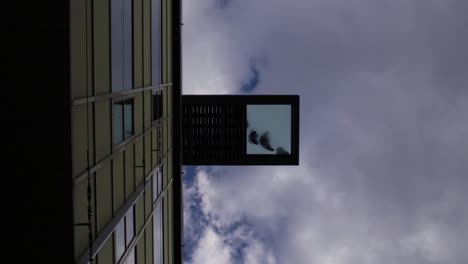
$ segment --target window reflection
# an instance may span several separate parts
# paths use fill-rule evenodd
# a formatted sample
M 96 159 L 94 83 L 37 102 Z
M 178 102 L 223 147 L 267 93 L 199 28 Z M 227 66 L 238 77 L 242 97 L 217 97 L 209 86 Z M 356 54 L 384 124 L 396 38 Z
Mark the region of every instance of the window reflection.
M 113 92 L 132 89 L 133 81 L 133 53 L 132 42 L 133 38 L 132 25 L 132 0 L 111 0 L 110 4 L 111 6 L 111 63 L 112 61 L 111 69 L 112 77 L 111 84 Z
M 123 104 L 124 110 L 124 139 L 128 139 L 129 137 L 133 135 L 133 100 L 126 100 L 128 101 L 124 101 L 124 106 Z
M 156 85 L 161 83 L 161 0 L 152 0 L 151 3 L 151 29 L 151 33 L 152 53 L 151 51 L 152 59 L 151 57 L 152 63 L 152 85 Z
M 163 97 L 162 94 L 163 92 L 161 91 L 157 92 L 153 91 L 152 99 L 153 103 L 152 115 L 153 121 L 157 121 L 156 120 L 161 118 L 162 116 L 163 109 L 162 107 L 163 103 L 162 101 Z
M 113 144 L 116 145 L 129 138 L 134 134 L 134 122 L 133 118 L 134 106 L 134 99 L 128 99 L 126 100 L 117 102 L 113 104 Z
M 158 185 L 157 185 L 158 187 L 157 191 L 158 195 L 162 192 L 163 186 L 163 170 L 161 166 L 161 169 L 158 170 L 158 175 L 157 179 Z
M 122 129 L 123 125 L 123 113 L 122 104 L 120 101 L 119 103 L 115 103 L 113 106 L 113 144 L 116 145 L 121 142 L 123 141 L 123 133 Z
M 162 183 L 162 172 L 163 172 L 162 168 L 160 168 L 153 174 L 152 183 L 153 199 L 153 203 L 156 202 L 157 199 L 161 193 L 163 188 Z
M 134 217 L 135 217 L 134 211 L 134 207 L 132 207 L 127 213 L 125 217 L 126 221 L 126 246 L 128 246 L 133 239 L 135 235 Z
M 134 249 L 132 249 L 129 254 L 125 262 L 125 264 L 135 264 L 136 262 L 135 263 L 135 258 Z
M 158 187 L 157 176 L 157 172 L 158 171 L 154 172 L 152 180 L 152 189 L 153 199 L 153 203 L 156 202 L 158 195 Z
M 289 155 L 291 152 L 291 105 L 247 105 L 247 145 L 247 154 L 258 154 L 281 155 Z
M 129 246 L 135 236 L 135 217 L 134 206 L 132 206 L 117 225 L 114 232 L 115 246 L 115 257 L 116 261 L 120 260 L 125 252 L 129 249 Z M 135 256 L 129 255 L 125 263 L 134 263 Z M 132 251 L 128 254 L 133 254 L 133 248 Z
M 114 234 L 115 234 L 115 254 L 116 260 L 119 260 L 122 256 L 125 251 L 125 226 L 124 219 L 122 219 L 116 227 Z
M 159 264 L 163 263 L 163 242 L 162 244 L 163 236 L 163 226 L 162 215 L 163 217 L 162 210 L 162 203 L 159 203 L 156 208 L 154 213 L 153 222 L 153 238 L 154 244 L 153 242 L 154 250 L 154 264 Z

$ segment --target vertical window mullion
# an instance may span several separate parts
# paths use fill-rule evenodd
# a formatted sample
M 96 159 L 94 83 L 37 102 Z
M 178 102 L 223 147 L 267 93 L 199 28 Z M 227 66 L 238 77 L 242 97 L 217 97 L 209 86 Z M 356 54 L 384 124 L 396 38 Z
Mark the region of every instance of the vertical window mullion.
M 125 134 L 125 109 L 124 104 L 125 106 L 125 101 L 123 101 L 122 104 L 122 128 L 121 126 L 122 132 L 122 139 L 124 140 L 126 139 Z

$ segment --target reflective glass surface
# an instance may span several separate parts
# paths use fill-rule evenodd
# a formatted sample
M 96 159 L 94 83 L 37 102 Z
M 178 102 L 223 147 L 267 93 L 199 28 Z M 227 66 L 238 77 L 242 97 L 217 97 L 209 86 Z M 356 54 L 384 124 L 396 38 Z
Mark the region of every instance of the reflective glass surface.
M 133 135 L 133 100 L 126 100 L 123 106 L 124 108 L 124 139 L 126 139 Z
M 124 219 L 122 219 L 116 227 L 115 232 L 114 230 L 115 240 L 115 254 L 116 260 L 119 260 L 125 251 L 125 226 Z
M 291 105 L 247 105 L 247 120 L 248 124 L 246 134 L 247 132 L 247 151 L 246 149 L 247 154 L 259 154 L 282 155 L 289 155 L 291 152 Z
M 124 0 L 111 0 L 110 4 L 111 6 L 111 74 L 111 84 L 113 92 L 123 90 L 123 59 L 123 49 L 124 51 L 123 42 L 123 24 L 124 8 L 123 4 Z
M 123 108 L 121 102 L 113 104 L 113 144 L 116 145 L 123 141 Z
M 131 207 L 127 213 L 125 217 L 126 221 L 126 245 L 128 246 L 134 237 L 135 235 L 134 218 L 135 216 L 134 211 L 134 207 Z
M 125 262 L 125 264 L 135 264 L 135 258 L 134 249 L 132 249 L 129 254 Z
M 162 240 L 163 236 L 162 232 L 163 228 L 162 223 L 163 225 L 162 216 L 162 203 L 159 203 L 156 208 L 154 213 L 153 222 L 153 238 L 154 244 L 153 242 L 154 250 L 154 264 L 158 264 L 163 263 L 163 247 Z
M 110 0 L 111 8 L 111 82 L 112 90 L 113 92 L 132 89 L 133 81 L 133 50 L 132 43 L 133 39 L 132 24 L 132 0 Z
M 152 0 L 151 5 L 151 14 L 152 12 L 151 19 L 151 33 L 152 53 L 151 51 L 152 59 L 151 57 L 152 63 L 152 85 L 156 85 L 161 83 L 161 0 Z

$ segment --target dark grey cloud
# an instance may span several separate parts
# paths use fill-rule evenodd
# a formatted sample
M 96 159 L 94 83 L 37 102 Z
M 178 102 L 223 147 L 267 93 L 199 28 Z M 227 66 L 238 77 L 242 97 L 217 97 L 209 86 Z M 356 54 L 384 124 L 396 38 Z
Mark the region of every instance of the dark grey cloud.
M 224 9 L 229 7 L 232 2 L 232 0 L 216 0 L 215 3 L 216 7 L 221 8 L 219 9 Z
M 260 79 L 260 73 L 256 66 L 252 63 L 249 68 L 250 74 L 249 78 L 246 82 L 242 84 L 241 88 L 241 92 L 247 93 L 251 92 L 259 85 Z
M 306 1 L 238 1 L 220 14 L 208 7 L 213 3 L 207 0 L 203 13 L 186 8 L 184 16 L 198 23 L 216 24 L 206 36 L 184 39 L 184 50 L 193 52 L 184 68 L 186 92 L 200 92 L 204 89 L 192 89 L 189 84 L 202 88 L 205 79 L 204 91 L 213 92 L 221 84 L 222 93 L 235 93 L 248 77 L 251 58 L 257 56 L 267 61 L 261 67 L 261 81 L 252 93 L 295 94 L 301 95 L 301 163 L 300 167 L 220 168 L 209 171 L 205 179 L 211 186 L 203 189 L 203 203 L 207 210 L 218 215 L 218 222 L 228 222 L 242 215 L 258 234 L 268 238 L 264 244 L 265 251 L 270 250 L 278 263 L 464 263 L 468 257 L 468 206 L 468 162 L 468 15 L 468 2 L 459 0 L 435 1 L 342 1 L 338 0 Z M 219 45 L 210 51 L 222 59 L 205 70 L 196 70 L 197 78 L 189 70 L 189 64 L 205 59 L 193 54 L 206 54 L 201 43 L 213 38 Z M 217 76 L 228 76 L 221 80 L 207 81 Z M 219 69 L 219 74 L 212 76 L 210 69 Z M 189 26 L 185 31 L 200 32 Z

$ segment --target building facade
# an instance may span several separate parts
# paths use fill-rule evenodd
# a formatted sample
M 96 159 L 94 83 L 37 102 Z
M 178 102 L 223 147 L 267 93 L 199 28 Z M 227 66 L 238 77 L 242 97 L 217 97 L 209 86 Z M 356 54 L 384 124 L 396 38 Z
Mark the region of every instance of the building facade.
M 180 263 L 180 239 L 181 234 L 180 217 L 180 159 L 174 156 L 180 155 L 180 151 L 174 147 L 174 126 L 176 101 L 180 94 L 180 86 L 174 89 L 174 78 L 180 79 L 180 75 L 175 77 L 174 68 L 179 67 L 179 62 L 174 63 L 174 49 L 179 49 L 174 36 L 178 33 L 179 23 L 174 23 L 180 3 L 170 0 L 70 0 L 70 72 L 72 149 L 74 237 L 74 251 L 75 263 L 136 263 Z
M 7 97 L 9 113 L 6 121 L 12 125 L 9 139 L 2 145 L 11 160 L 12 173 L 3 172 L 13 182 L 3 185 L 5 194 L 15 186 L 22 190 L 12 194 L 8 209 L 10 222 L 4 236 L 14 251 L 7 250 L 17 263 L 160 263 L 164 264 L 181 263 L 182 234 L 180 128 L 181 81 L 180 74 L 180 0 L 69 0 L 65 1 L 37 1 L 12 16 L 11 23 L 5 24 L 13 34 L 8 37 L 11 42 L 8 60 L 12 74 L 8 74 L 8 88 L 16 94 Z

